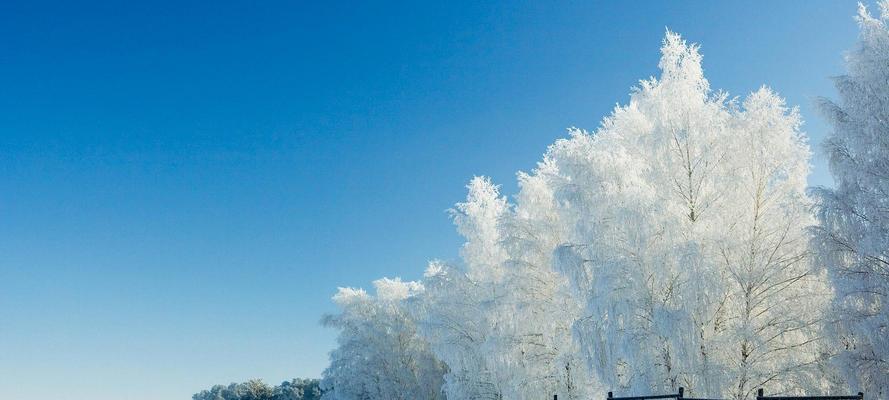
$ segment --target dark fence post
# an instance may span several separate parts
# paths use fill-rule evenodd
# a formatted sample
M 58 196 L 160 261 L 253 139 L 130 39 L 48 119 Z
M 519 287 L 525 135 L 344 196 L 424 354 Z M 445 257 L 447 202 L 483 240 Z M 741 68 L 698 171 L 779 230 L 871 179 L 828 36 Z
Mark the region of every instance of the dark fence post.
M 609 391 L 608 394 L 608 399 L 612 399 L 613 397 L 613 392 Z
M 678 390 L 677 400 L 679 400 L 683 399 L 684 395 L 684 388 L 680 386 Z
M 553 400 L 558 400 L 558 395 L 554 395 L 553 398 Z
M 858 392 L 858 395 L 859 399 L 863 400 L 864 396 L 864 393 L 862 392 Z
M 761 387 L 757 392 L 757 400 L 761 400 L 764 396 L 764 391 Z

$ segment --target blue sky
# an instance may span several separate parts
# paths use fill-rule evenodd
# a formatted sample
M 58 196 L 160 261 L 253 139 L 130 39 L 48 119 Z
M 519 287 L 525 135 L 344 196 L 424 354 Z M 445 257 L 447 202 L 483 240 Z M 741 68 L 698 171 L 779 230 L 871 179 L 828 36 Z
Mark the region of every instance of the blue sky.
M 766 83 L 800 107 L 813 145 L 819 144 L 827 129 L 811 106 L 814 96 L 835 96 L 828 77 L 842 73 L 842 51 L 854 44 L 856 3 L 850 1 L 656 2 L 444 2 L 428 3 L 274 2 L 10 2 L 0 4 L 0 267 L 0 392 L 8 399 L 181 399 L 212 385 L 256 377 L 275 383 L 290 377 L 319 377 L 335 335 L 317 324 L 322 313 L 334 311 L 329 299 L 338 286 L 365 286 L 382 275 L 418 279 L 429 258 L 456 259 L 460 241 L 444 211 L 465 196 L 464 185 L 474 175 L 490 175 L 509 194 L 515 193 L 515 171 L 531 169 L 548 146 L 572 125 L 593 130 L 638 80 L 657 73 L 658 49 L 666 26 L 701 44 L 710 85 L 741 96 Z M 821 156 L 816 156 L 812 184 L 830 184 Z

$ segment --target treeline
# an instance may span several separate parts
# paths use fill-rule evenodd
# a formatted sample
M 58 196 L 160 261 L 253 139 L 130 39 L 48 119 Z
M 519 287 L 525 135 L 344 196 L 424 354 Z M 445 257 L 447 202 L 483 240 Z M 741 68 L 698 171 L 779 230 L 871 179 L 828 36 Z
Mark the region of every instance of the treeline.
M 285 381 L 276 386 L 269 385 L 260 380 L 256 379 L 241 383 L 232 383 L 227 386 L 223 385 L 216 385 L 209 389 L 193 395 L 193 400 L 319 400 L 322 396 L 319 379 L 294 379 L 290 381 Z
M 878 17 L 859 7 L 860 40 L 846 56 L 847 75 L 834 78 L 840 99 L 817 101 L 832 130 L 822 150 L 828 155 L 835 188 L 807 188 L 811 153 L 798 110 L 765 86 L 741 99 L 712 89 L 704 74 L 699 48 L 669 31 L 662 45 L 659 76 L 640 81 L 627 104 L 617 106 L 594 133 L 572 128 L 569 137 L 554 141 L 532 172 L 518 172 L 519 192 L 509 200 L 489 178 L 478 177 L 469 182 L 467 199 L 451 210 L 455 225 L 465 240 L 459 262 L 432 261 L 418 283 L 384 278 L 374 282 L 375 292 L 342 287 L 333 299 L 342 312 L 324 317 L 323 323 L 340 331 L 322 382 L 324 400 L 488 400 L 591 399 L 611 390 L 624 394 L 672 393 L 682 386 L 691 397 L 751 399 L 759 387 L 780 394 L 818 394 L 865 391 L 868 398 L 889 399 L 889 29 L 889 1 L 883 1 Z

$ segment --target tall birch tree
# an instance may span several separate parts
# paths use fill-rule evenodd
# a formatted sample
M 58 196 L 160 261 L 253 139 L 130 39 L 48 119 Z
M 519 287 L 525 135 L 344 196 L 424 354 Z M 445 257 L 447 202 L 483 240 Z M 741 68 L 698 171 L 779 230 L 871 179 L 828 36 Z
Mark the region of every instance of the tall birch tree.
M 882 399 L 889 397 L 889 122 L 889 29 L 889 2 L 879 2 L 880 16 L 873 16 L 860 4 L 857 20 L 860 27 L 860 36 L 857 44 L 846 56 L 847 74 L 834 79 L 840 101 L 821 100 L 820 107 L 833 129 L 824 145 L 836 187 L 816 189 L 821 226 L 816 231 L 813 246 L 820 262 L 827 266 L 836 291 L 829 339 L 838 347 L 837 364 L 853 388 Z

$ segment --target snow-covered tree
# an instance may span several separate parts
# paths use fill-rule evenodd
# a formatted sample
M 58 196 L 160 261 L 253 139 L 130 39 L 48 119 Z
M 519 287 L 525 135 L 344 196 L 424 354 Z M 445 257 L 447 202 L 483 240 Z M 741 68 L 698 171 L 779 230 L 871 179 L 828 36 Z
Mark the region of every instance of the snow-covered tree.
M 463 265 L 458 267 L 435 262 L 429 266 L 424 282 L 427 289 L 422 298 L 422 312 L 427 318 L 423 320 L 421 332 L 431 344 L 437 356 L 449 366 L 445 389 L 451 399 L 527 399 L 548 398 L 555 393 L 566 399 L 580 399 L 589 392 L 590 378 L 571 338 L 571 326 L 580 308 L 566 292 L 565 280 L 552 269 L 552 251 L 558 242 L 560 226 L 550 213 L 552 197 L 533 177 L 523 175 L 521 185 L 529 189 L 525 192 L 526 205 L 512 210 L 489 179 L 478 177 L 470 181 L 467 202 L 457 204 L 453 214 L 458 230 L 467 240 L 461 252 Z
M 642 81 L 626 106 L 619 106 L 594 135 L 574 129 L 570 138 L 555 142 L 534 173 L 554 192 L 560 223 L 567 229 L 556 252 L 557 263 L 586 307 L 585 316 L 577 322 L 575 335 L 592 367 L 608 386 L 625 391 L 641 393 L 672 391 L 683 385 L 694 395 L 748 398 L 762 384 L 783 392 L 807 390 L 815 385 L 807 375 L 817 359 L 820 313 L 830 293 L 823 276 L 807 262 L 806 229 L 812 222 L 805 190 L 809 151 L 799 127 L 799 115 L 767 88 L 759 89 L 739 105 L 722 93 L 712 93 L 703 74 L 698 48 L 669 31 L 662 47 L 661 78 Z
M 518 173 L 520 189 L 515 206 L 500 220 L 504 234 L 502 244 L 507 254 L 507 270 L 505 315 L 514 315 L 508 321 L 505 338 L 509 340 L 502 350 L 507 365 L 511 367 L 514 392 L 507 398 L 526 399 L 547 398 L 554 393 L 567 400 L 591 398 L 596 391 L 602 392 L 598 379 L 593 378 L 572 335 L 572 329 L 582 310 L 581 304 L 571 295 L 567 279 L 554 268 L 554 251 L 563 240 L 566 228 L 560 221 L 553 193 L 539 177 Z
M 425 341 L 417 335 L 415 322 L 405 308 L 405 303 L 424 290 L 420 283 L 383 278 L 374 282 L 377 296 L 371 296 L 361 289 L 343 288 L 334 296 L 334 300 L 342 310 L 340 314 L 326 316 L 323 321 L 324 325 L 339 329 L 338 346 L 330 355 L 331 364 L 324 372 L 323 386 L 325 399 L 342 400 L 443 399 L 441 391 L 445 366 L 434 357 Z
M 317 379 L 301 379 L 297 378 L 290 381 L 285 381 L 274 388 L 275 395 L 273 400 L 320 400 L 322 395 L 320 387 L 320 381 Z
M 443 390 L 449 399 L 484 399 L 497 400 L 502 399 L 506 380 L 499 370 L 492 366 L 494 353 L 487 348 L 495 324 L 491 321 L 492 295 L 493 285 L 471 280 L 461 269 L 436 261 L 429 264 L 424 277 L 425 292 L 421 300 L 414 304 L 416 310 L 426 317 L 418 321 L 422 337 L 428 341 L 435 356 L 447 365 L 448 371 L 444 378 Z
M 273 400 L 274 396 L 274 388 L 259 379 L 252 379 L 243 383 L 231 383 L 229 386 L 217 385 L 212 388 L 193 395 L 193 400 Z
M 232 383 L 228 386 L 216 385 L 209 389 L 193 395 L 193 400 L 318 400 L 322 397 L 318 379 L 294 379 L 290 381 L 284 381 L 280 385 L 272 387 L 257 378 L 243 383 Z
M 345 289 L 335 298 L 345 312 L 328 323 L 343 330 L 326 377 L 334 386 L 330 399 L 399 398 L 391 387 L 428 388 L 435 371 L 443 375 L 443 392 L 451 400 L 541 399 L 557 394 L 564 399 L 585 399 L 606 387 L 626 393 L 668 392 L 684 386 L 690 395 L 747 399 L 762 385 L 774 392 L 791 393 L 819 391 L 824 373 L 820 343 L 823 311 L 831 296 L 825 273 L 810 263 L 808 230 L 815 221 L 805 189 L 809 152 L 796 109 L 789 109 L 774 92 L 764 87 L 740 101 L 712 92 L 703 72 L 699 50 L 669 31 L 663 43 L 659 77 L 642 81 L 626 106 L 618 106 L 594 134 L 572 128 L 570 137 L 553 143 L 533 173 L 518 173 L 520 191 L 511 205 L 488 178 L 473 178 L 466 201 L 458 204 L 452 214 L 458 230 L 465 239 L 460 263 L 431 262 L 424 276 L 422 287 L 401 283 L 396 302 L 384 302 L 361 291 Z M 400 378 L 400 354 L 422 354 L 425 360 L 440 360 L 447 368 L 425 368 L 426 373 Z
M 889 121 L 889 29 L 889 2 L 884 1 L 879 4 L 881 12 L 879 17 L 871 16 L 863 5 L 859 7 L 860 38 L 857 45 L 846 57 L 847 75 L 834 78 L 840 102 L 821 101 L 821 109 L 834 129 L 825 144 L 836 187 L 816 189 L 821 226 L 816 231 L 813 246 L 820 262 L 827 266 L 836 291 L 834 314 L 830 327 L 831 341 L 837 344 L 839 352 L 836 359 L 840 371 L 844 372 L 852 387 L 880 399 L 889 398 Z
M 499 221 L 508 211 L 507 201 L 500 196 L 497 188 L 486 178 L 477 177 L 470 182 L 466 203 L 458 203 L 452 214 L 458 231 L 467 239 L 461 251 L 464 269 L 440 262 L 431 263 L 425 274 L 424 284 L 427 289 L 418 305 L 422 311 L 421 332 L 430 343 L 437 357 L 447 364 L 449 371 L 445 378 L 444 392 L 452 399 L 502 400 L 509 385 L 509 371 L 496 367 L 497 360 L 501 355 L 495 344 L 500 321 L 512 317 L 499 314 L 506 294 L 503 286 L 506 255 L 501 243 Z

